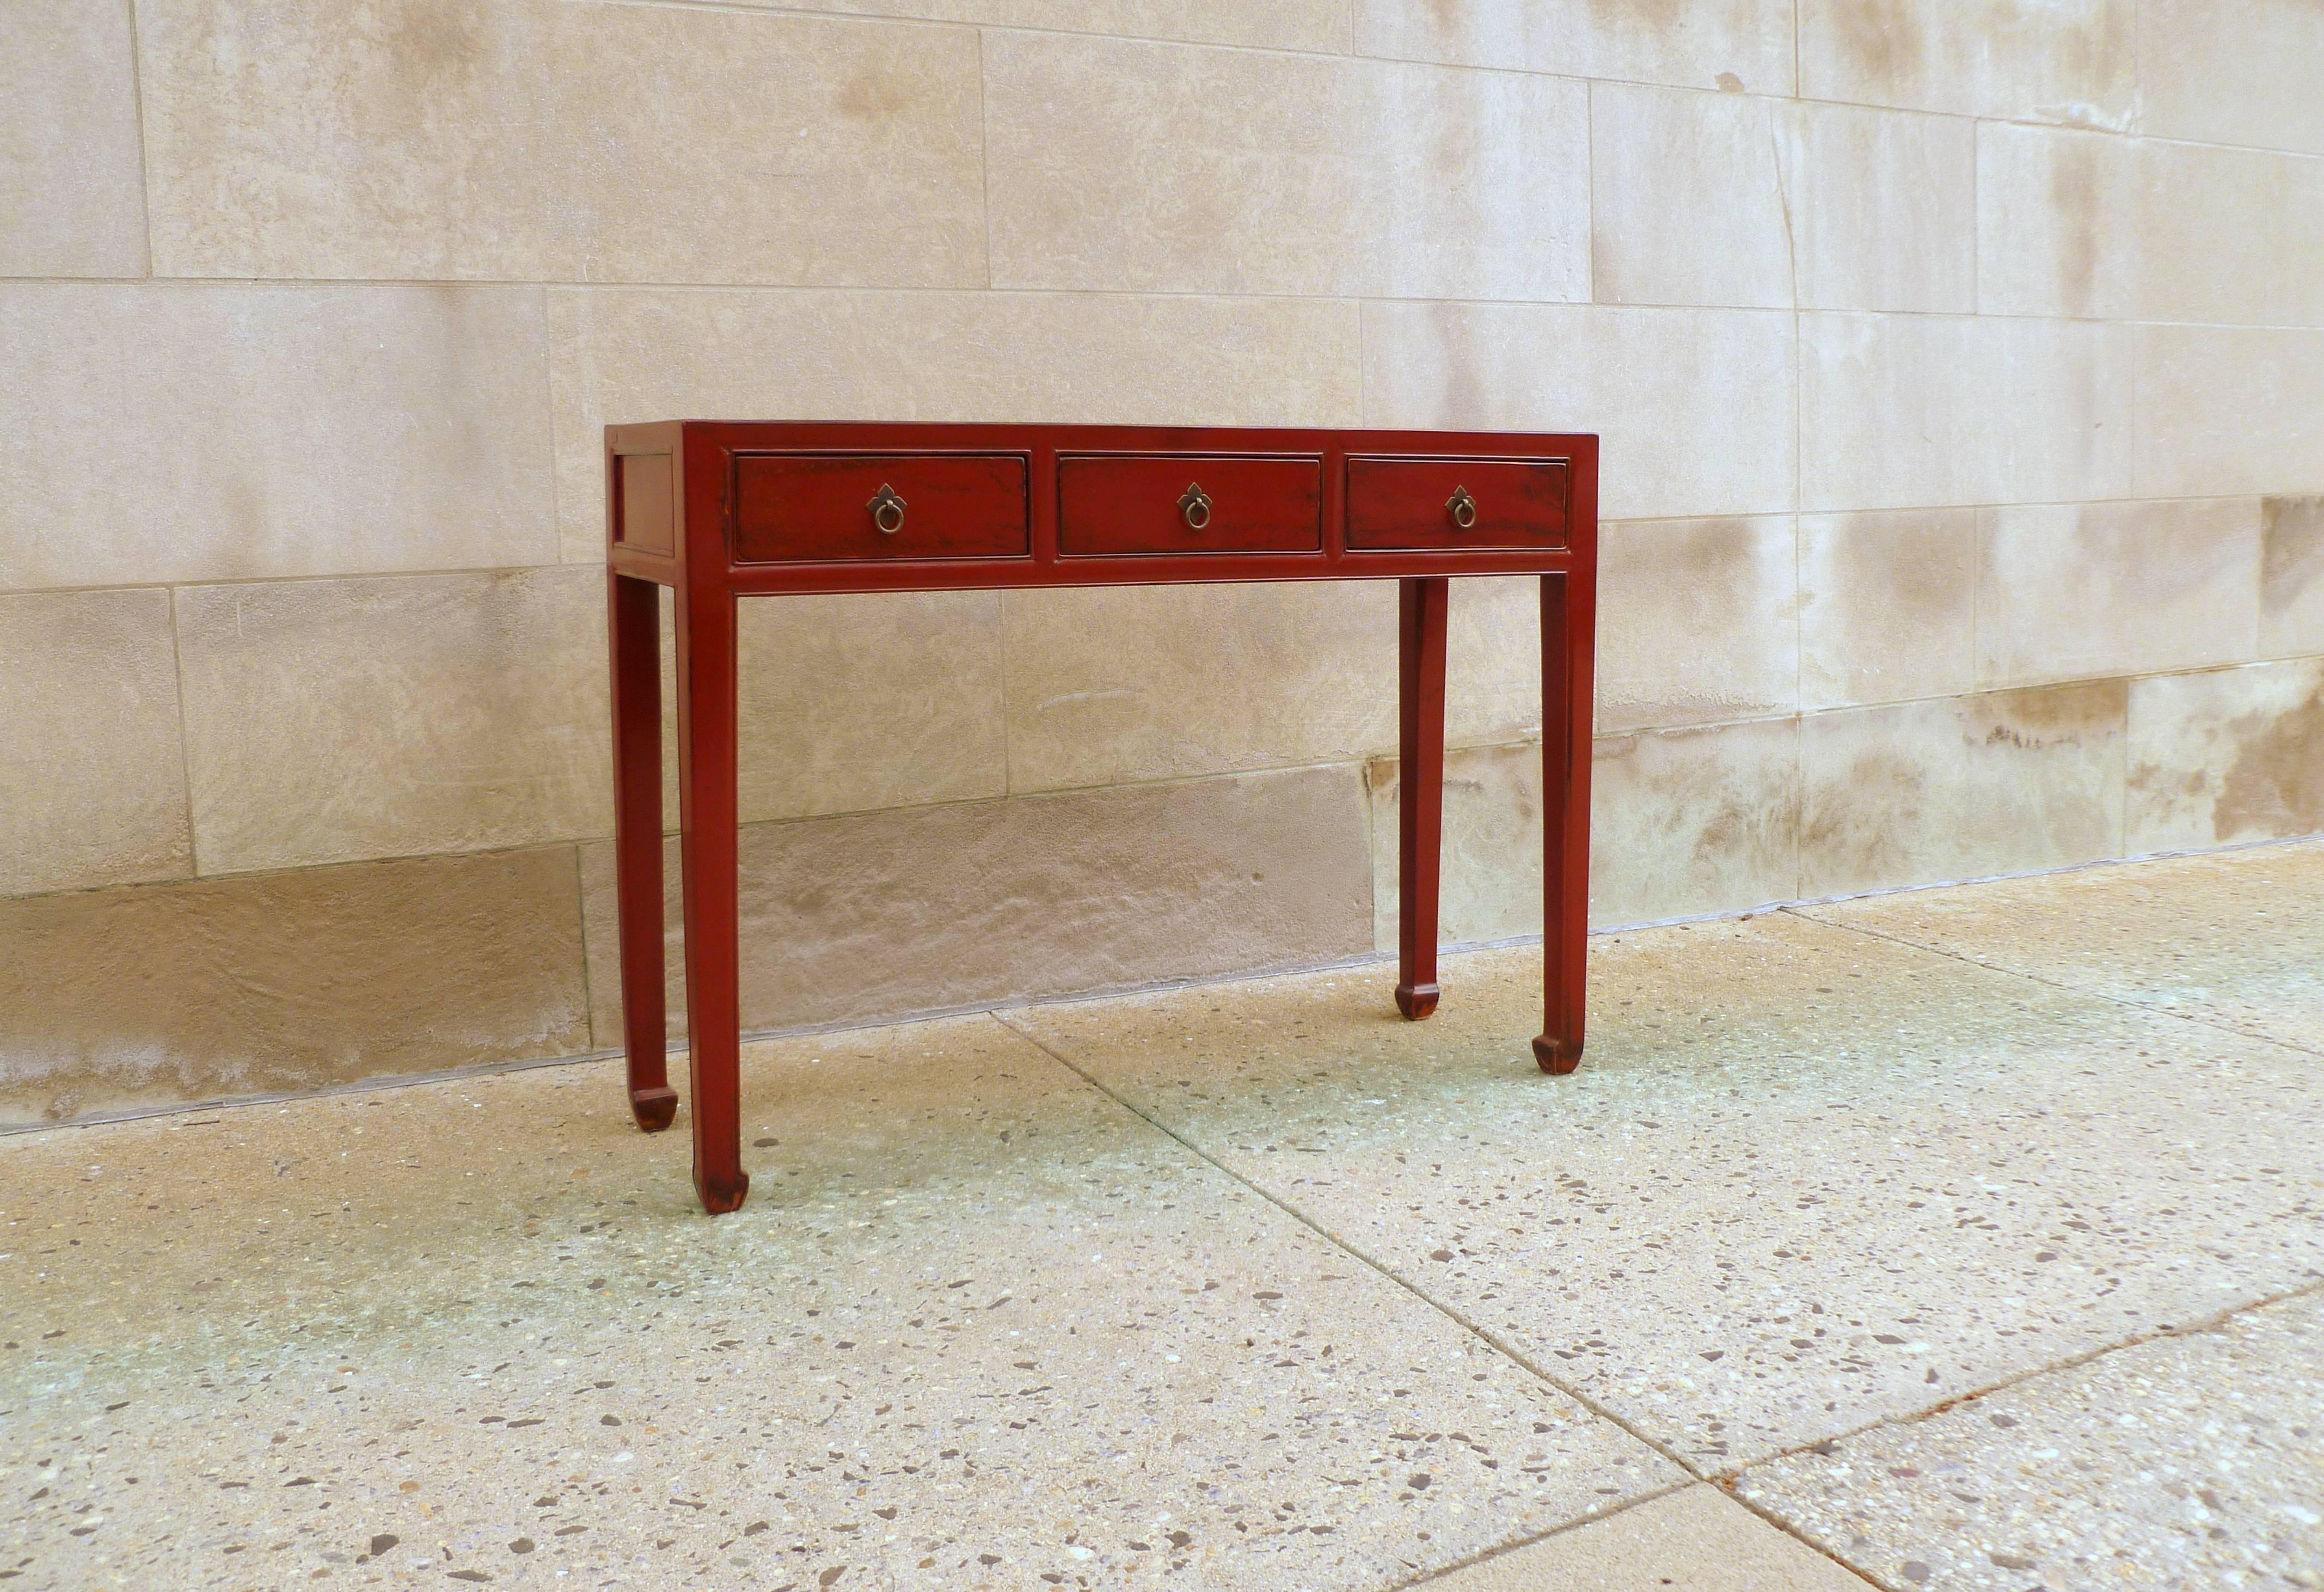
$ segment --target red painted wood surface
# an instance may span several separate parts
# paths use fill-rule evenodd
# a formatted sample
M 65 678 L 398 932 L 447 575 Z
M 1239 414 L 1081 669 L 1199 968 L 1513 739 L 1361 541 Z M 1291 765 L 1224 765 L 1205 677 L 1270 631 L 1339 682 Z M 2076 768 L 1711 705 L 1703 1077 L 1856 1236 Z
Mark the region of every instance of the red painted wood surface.
M 1434 1011 L 1440 997 L 1437 966 L 1446 635 L 1450 582 L 1443 577 L 1406 578 L 1399 583 L 1399 973 L 1394 998 L 1406 1020 L 1424 1020 Z
M 663 925 L 663 866 L 658 587 L 609 569 L 616 891 L 628 1090 L 634 1117 L 643 1130 L 655 1133 L 670 1125 L 678 1097 L 667 1080 Z
M 1543 575 L 1540 585 L 1544 678 L 1545 1029 L 1532 1044 L 1540 1069 L 1554 1075 L 1570 1074 L 1578 1067 L 1584 1043 L 1585 944 L 1588 920 L 1589 806 L 1591 754 L 1595 588 L 1594 560 L 1585 570 Z
M 1027 459 L 1005 455 L 941 457 L 826 455 L 738 458 L 734 465 L 734 557 L 742 562 L 795 561 L 827 559 L 939 559 L 1030 557 Z M 882 529 L 875 503 L 890 503 L 891 530 Z
M 1351 548 L 1417 549 L 1559 547 L 1565 543 L 1566 467 L 1558 461 L 1499 461 L 1359 457 L 1349 460 L 1347 544 Z M 1470 523 L 1461 523 L 1452 505 L 1457 493 L 1470 501 Z
M 689 1039 L 695 1182 L 704 1208 L 715 1215 L 740 1208 L 750 1180 L 740 1164 L 737 714 L 736 598 L 719 580 L 696 578 L 679 588 L 675 605 L 681 869 Z M 715 567 L 724 562 L 725 528 L 715 513 L 697 513 L 696 494 L 689 490 L 683 537 L 688 564 Z
M 671 456 L 665 454 L 640 454 L 616 459 L 619 486 L 617 509 L 611 530 L 614 542 L 664 556 L 674 555 L 674 472 Z
M 681 843 L 696 1189 L 706 1210 L 735 1209 L 750 1186 L 740 1156 L 735 604 L 740 597 L 788 593 L 1391 577 L 1400 583 L 1399 1009 L 1416 1021 L 1435 1007 L 1445 632 L 1451 576 L 1526 573 L 1540 577 L 1544 644 L 1545 1023 L 1532 1049 L 1545 1071 L 1572 1071 L 1583 1045 L 1590 736 L 1596 562 L 1597 440 L 1591 435 L 825 422 L 669 421 L 607 428 L 609 608 L 614 730 L 617 889 L 631 1101 L 641 1127 L 668 1126 L 677 1103 L 664 1065 L 657 584 L 675 589 Z M 628 474 L 631 458 L 669 460 L 669 532 L 654 525 L 657 464 Z M 1475 503 L 1474 526 L 1427 523 L 1457 486 Z M 905 504 L 894 532 L 882 532 L 872 505 L 884 485 Z M 1180 501 L 1193 484 L 1210 500 L 1206 523 L 1193 526 Z
M 1318 458 L 1268 459 L 1193 454 L 1164 458 L 1062 456 L 1059 460 L 1059 551 L 1065 555 L 1302 552 L 1322 553 L 1321 464 Z M 1196 487 L 1204 501 L 1203 523 L 1191 523 L 1185 499 Z

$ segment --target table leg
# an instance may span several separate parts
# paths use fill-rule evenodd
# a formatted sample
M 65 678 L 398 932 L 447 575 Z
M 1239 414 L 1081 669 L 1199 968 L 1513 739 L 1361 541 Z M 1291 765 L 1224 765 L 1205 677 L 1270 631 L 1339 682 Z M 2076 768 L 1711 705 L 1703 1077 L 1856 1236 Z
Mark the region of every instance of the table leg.
M 1399 978 L 1394 995 L 1404 1017 L 1416 1022 L 1428 1017 L 1438 1004 L 1437 954 L 1443 748 L 1443 708 L 1448 580 L 1429 576 L 1399 580 Z
M 673 1119 L 678 1099 L 667 1078 L 659 654 L 659 588 L 607 569 L 610 617 L 617 918 L 629 1100 L 635 1119 L 647 1133 L 665 1129 Z
M 1591 744 L 1591 645 L 1594 619 L 1585 585 L 1555 574 L 1541 577 L 1544 727 L 1543 750 L 1545 1021 L 1544 1032 L 1532 1042 L 1537 1062 L 1545 1072 L 1567 1075 L 1578 1067 L 1584 1043 L 1585 946 L 1588 915 L 1589 819 Z
M 677 644 L 682 875 L 696 1186 L 703 1205 L 713 1215 L 741 1207 L 750 1182 L 740 1162 L 735 597 L 713 578 L 678 593 Z

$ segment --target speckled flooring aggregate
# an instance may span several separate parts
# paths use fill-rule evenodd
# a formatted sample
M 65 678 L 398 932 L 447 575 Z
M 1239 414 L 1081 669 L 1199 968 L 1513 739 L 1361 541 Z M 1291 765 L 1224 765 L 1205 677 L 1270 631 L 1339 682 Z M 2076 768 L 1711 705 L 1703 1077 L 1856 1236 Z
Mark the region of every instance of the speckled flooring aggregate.
M 634 1133 L 612 1065 L 580 1065 L 0 1137 L 0 1588 L 385 1587 L 827 1587 L 1661 1588 L 2324 1587 L 2324 846 L 2306 843 L 1920 893 L 1593 939 L 1591 1049 L 1572 1078 L 1535 1071 L 1538 948 L 1447 957 L 1442 1010 L 1421 1026 L 1394 1017 L 1388 968 L 1356 968 L 754 1044 L 745 1052 L 750 1204 L 714 1221 L 694 1207 L 682 1135 Z

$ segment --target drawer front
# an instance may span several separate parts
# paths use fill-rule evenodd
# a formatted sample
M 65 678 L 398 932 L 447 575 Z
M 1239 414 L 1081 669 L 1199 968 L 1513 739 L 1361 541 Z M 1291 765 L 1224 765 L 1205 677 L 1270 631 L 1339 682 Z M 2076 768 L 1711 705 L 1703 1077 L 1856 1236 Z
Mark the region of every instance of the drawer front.
M 1353 457 L 1349 462 L 1347 546 L 1353 550 L 1562 548 L 1567 544 L 1567 467 L 1563 460 L 1492 460 Z
M 1319 458 L 1176 455 L 1142 457 L 1065 455 L 1059 460 L 1059 549 L 1065 555 L 1322 551 Z
M 734 559 L 741 562 L 1029 557 L 1028 461 L 1020 456 L 745 455 L 735 460 Z

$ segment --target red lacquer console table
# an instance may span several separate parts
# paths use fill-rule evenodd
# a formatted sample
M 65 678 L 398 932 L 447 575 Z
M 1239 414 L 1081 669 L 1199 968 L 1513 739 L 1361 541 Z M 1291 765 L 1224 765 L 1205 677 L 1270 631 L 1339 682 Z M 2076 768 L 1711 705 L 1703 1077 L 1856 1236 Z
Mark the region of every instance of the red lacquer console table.
M 736 599 L 780 594 L 1379 578 L 1399 581 L 1401 800 L 1398 1009 L 1419 1021 L 1437 1005 L 1436 956 L 1448 577 L 1537 574 L 1543 640 L 1545 1023 L 1532 1050 L 1545 1071 L 1570 1073 L 1582 1052 L 1598 448 L 1594 435 L 688 421 L 608 427 L 609 573 L 620 957 L 631 1106 L 647 1132 L 669 1126 L 678 1101 L 666 1073 L 658 585 L 674 588 L 682 884 L 696 1188 L 711 1213 L 738 1208 L 749 1187 L 740 1159 Z

